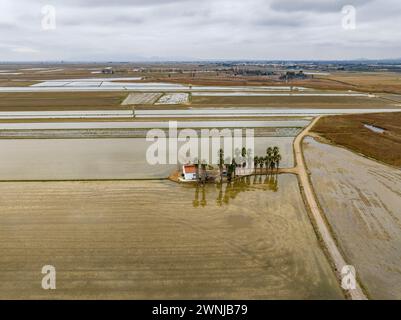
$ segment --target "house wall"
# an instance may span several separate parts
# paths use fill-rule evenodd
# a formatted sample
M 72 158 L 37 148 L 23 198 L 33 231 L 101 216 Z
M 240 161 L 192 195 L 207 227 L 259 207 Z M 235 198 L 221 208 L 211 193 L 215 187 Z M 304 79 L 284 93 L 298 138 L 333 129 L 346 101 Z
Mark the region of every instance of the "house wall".
M 185 181 L 186 180 L 196 180 L 196 174 L 190 173 L 186 174 L 184 174 Z

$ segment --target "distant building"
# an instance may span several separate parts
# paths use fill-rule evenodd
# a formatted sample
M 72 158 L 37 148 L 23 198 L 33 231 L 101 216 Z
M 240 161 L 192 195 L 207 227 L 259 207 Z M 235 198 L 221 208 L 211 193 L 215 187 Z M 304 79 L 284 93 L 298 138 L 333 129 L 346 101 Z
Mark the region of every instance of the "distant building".
M 114 74 L 114 71 L 112 67 L 107 67 L 103 69 L 102 68 L 102 73 L 105 74 Z
M 280 80 L 285 80 L 302 79 L 307 79 L 308 77 L 302 70 L 298 72 L 294 71 L 288 71 L 284 74 L 281 75 Z
M 197 179 L 197 169 L 195 165 L 183 165 L 183 174 L 184 180 L 191 181 L 196 181 Z

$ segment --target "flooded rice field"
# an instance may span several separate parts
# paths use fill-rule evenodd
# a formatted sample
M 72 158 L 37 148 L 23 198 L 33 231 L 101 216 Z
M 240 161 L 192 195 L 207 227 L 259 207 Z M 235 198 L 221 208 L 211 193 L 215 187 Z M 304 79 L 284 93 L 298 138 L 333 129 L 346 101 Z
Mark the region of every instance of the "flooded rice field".
M 285 107 L 269 108 L 262 107 L 258 108 L 249 107 L 249 108 L 242 107 L 240 108 L 214 108 L 208 109 L 204 108 L 192 109 L 160 110 L 136 110 L 134 115 L 138 118 L 183 118 L 222 117 L 228 117 L 232 118 L 243 117 L 286 117 L 290 116 L 307 117 L 312 117 L 322 115 L 360 114 L 365 113 L 377 113 L 377 109 L 342 109 L 332 108 L 328 109 L 308 108 L 289 108 Z M 380 112 L 396 112 L 401 109 L 380 109 Z
M 242 92 L 195 92 L 191 95 L 196 96 L 223 96 L 221 97 L 227 96 L 232 97 L 232 96 L 236 97 L 245 96 L 283 96 L 306 97 L 318 96 L 325 97 L 369 97 L 369 94 L 363 93 L 307 93 L 309 92 L 303 93 L 295 93 L 292 91 L 288 93 L 264 93 Z
M 146 159 L 146 151 L 154 143 L 143 138 L 129 138 L 125 139 L 15 139 L 0 140 L 0 149 L 2 153 L 0 160 L 0 180 L 68 180 L 111 179 L 159 179 L 166 178 L 179 166 L 175 165 L 150 165 Z M 267 147 L 279 146 L 282 157 L 280 166 L 284 168 L 293 166 L 293 137 L 255 137 L 255 154 L 259 156 L 265 156 Z M 184 143 L 179 143 L 179 147 Z
M 320 203 L 338 241 L 339 246 L 343 251 L 347 262 L 355 266 L 357 274 L 370 296 L 375 299 L 401 299 L 401 170 L 386 166 L 365 158 L 347 150 L 329 145 L 323 144 L 310 138 L 305 141 L 304 147 L 307 164 L 312 174 L 311 178 Z
M 386 130 L 382 128 L 378 127 L 372 125 L 364 124 L 364 127 L 376 133 L 383 134 Z
M 240 91 L 251 92 L 280 91 L 284 91 L 297 90 L 301 91 L 312 90 L 301 87 L 280 87 L 258 86 L 193 86 L 158 82 L 154 83 L 117 82 L 119 81 L 126 80 L 126 78 L 110 78 L 98 79 L 94 78 L 92 79 L 72 79 L 74 80 L 65 79 L 50 81 L 46 81 L 27 87 L 8 87 L 0 88 L 0 92 L 62 92 L 85 91 L 123 91 L 127 90 L 134 91 L 163 91 L 167 90 L 170 92 L 184 91 L 199 92 L 214 92 L 218 91 L 227 92 L 236 92 Z M 134 78 L 131 80 L 140 80 L 140 78 Z
M 201 188 L 164 181 L 76 182 L 15 182 L 0 183 L 1 214 L 0 219 L 0 298 L 57 299 L 288 299 L 342 299 L 343 296 L 335 277 L 320 247 L 302 202 L 296 177 L 291 175 L 283 175 L 265 181 L 265 177 L 251 181 L 238 182 L 234 185 L 220 189 L 212 184 Z M 57 271 L 57 290 L 41 290 L 41 267 L 48 264 L 54 265 Z
M 75 129 L 140 129 L 163 128 L 168 128 L 173 124 L 169 121 L 152 121 L 110 122 L 104 121 L 106 122 L 35 122 L 5 123 L 0 123 L 0 130 L 52 130 Z M 207 128 L 211 129 L 216 128 L 302 128 L 306 126 L 310 123 L 310 120 L 305 120 L 279 120 L 249 121 L 245 120 L 239 121 L 181 121 L 177 122 L 177 127 L 182 129 L 191 128 Z M 68 114 L 72 117 L 77 117 L 74 111 L 68 112 L 60 112 L 60 118 L 66 117 L 64 115 Z M 102 113 L 98 117 L 108 117 L 111 113 Z M 94 112 L 89 112 L 87 117 L 93 117 Z M 123 114 L 129 116 L 131 112 L 127 111 Z M 15 113 L 6 113 L 10 115 Z M 31 118 L 31 115 L 26 116 Z

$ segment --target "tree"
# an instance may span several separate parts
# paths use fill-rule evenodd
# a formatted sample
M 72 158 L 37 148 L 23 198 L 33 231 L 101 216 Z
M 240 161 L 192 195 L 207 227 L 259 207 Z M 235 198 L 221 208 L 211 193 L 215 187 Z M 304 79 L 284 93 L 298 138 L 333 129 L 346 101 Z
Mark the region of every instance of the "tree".
M 266 168 L 268 169 L 270 168 L 271 170 L 271 165 L 273 161 L 273 155 L 268 155 L 267 158 L 268 167 Z
M 278 168 L 281 158 L 279 147 L 275 146 L 273 149 L 273 158 L 274 166 L 276 166 L 278 171 Z
M 267 160 L 268 164 L 267 169 L 271 168 L 271 164 L 273 155 L 273 149 L 270 147 L 268 147 L 266 151 L 267 156 Z
M 231 182 L 232 180 L 233 170 L 233 166 L 231 163 L 229 166 L 228 164 L 227 173 L 227 178 L 228 182 Z
M 266 154 L 271 156 L 273 153 L 273 149 L 270 147 L 268 147 L 266 151 Z
M 266 156 L 265 158 L 264 156 L 264 161 L 266 169 L 266 172 L 268 170 L 269 166 L 270 160 L 268 156 Z
M 270 168 L 272 172 L 273 172 L 273 171 L 275 168 L 276 163 L 275 162 L 274 157 L 273 157 L 271 162 L 270 163 Z
M 233 159 L 232 162 L 231 167 L 232 165 L 232 171 L 234 175 L 234 178 L 236 178 L 236 172 L 237 164 L 235 159 Z
M 273 155 L 275 155 L 279 154 L 279 147 L 275 146 L 273 149 Z
M 245 174 L 245 168 L 247 163 L 246 162 L 247 151 L 245 147 L 243 147 L 241 153 L 243 164 L 242 162 L 242 167 L 244 171 L 243 171 Z
M 275 162 L 276 164 L 277 170 L 279 169 L 280 161 L 282 160 L 282 156 L 279 154 L 277 154 L 275 158 Z
M 257 170 L 259 164 L 259 160 L 260 161 L 258 156 L 256 156 L 254 157 L 254 161 L 255 175 Z
M 263 173 L 264 161 L 263 157 L 262 159 L 261 157 L 259 164 L 261 171 L 261 173 Z
M 219 165 L 220 175 L 221 183 L 223 180 L 223 174 L 224 158 L 224 150 L 222 149 L 220 149 L 218 154 L 219 156 Z

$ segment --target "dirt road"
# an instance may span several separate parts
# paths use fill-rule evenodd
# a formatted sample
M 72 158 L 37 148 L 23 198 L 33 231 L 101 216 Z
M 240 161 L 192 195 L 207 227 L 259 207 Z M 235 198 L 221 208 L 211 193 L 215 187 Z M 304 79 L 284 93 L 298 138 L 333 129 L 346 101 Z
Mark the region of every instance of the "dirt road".
M 311 183 L 309 177 L 309 173 L 305 163 L 302 147 L 303 139 L 309 134 L 309 130 L 313 127 L 320 118 L 321 117 L 316 117 L 307 128 L 297 136 L 294 142 L 294 149 L 296 164 L 296 169 L 299 181 L 305 202 L 309 206 L 311 215 L 312 215 L 314 224 L 327 251 L 331 259 L 334 264 L 337 277 L 341 280 L 341 271 L 343 267 L 347 265 L 335 242 L 325 221 L 319 206 Z M 363 300 L 368 299 L 357 282 L 356 289 L 348 290 L 347 292 L 352 300 Z

